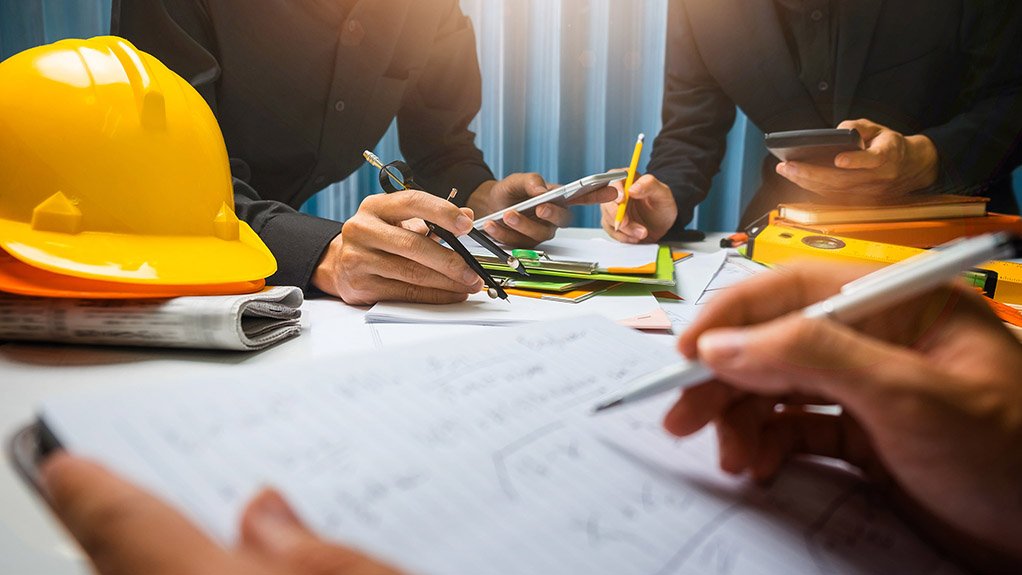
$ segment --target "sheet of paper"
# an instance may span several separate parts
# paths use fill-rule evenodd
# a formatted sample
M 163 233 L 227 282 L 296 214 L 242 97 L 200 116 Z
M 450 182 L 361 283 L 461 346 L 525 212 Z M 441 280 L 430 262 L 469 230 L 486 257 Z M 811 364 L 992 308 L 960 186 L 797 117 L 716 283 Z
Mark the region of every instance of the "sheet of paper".
M 706 304 L 724 290 L 734 285 L 750 278 L 769 269 L 762 265 L 737 255 L 733 255 L 728 257 L 700 296 L 694 301 L 699 305 Z
M 726 260 L 727 252 L 723 250 L 707 254 L 697 253 L 684 260 L 675 263 L 676 293 L 690 303 L 694 303 L 698 300 Z
M 624 321 L 652 314 L 660 309 L 658 301 L 645 288 L 645 293 L 623 286 L 596 297 L 577 303 L 567 303 L 524 297 L 510 296 L 509 300 L 490 299 L 485 293 L 472 294 L 466 302 L 441 306 L 425 304 L 403 303 L 380 303 L 371 308 L 365 317 L 368 323 L 412 323 L 494 325 L 508 325 L 593 314 L 601 315 L 615 321 Z
M 709 432 L 687 442 L 666 437 L 658 422 L 672 397 L 596 418 L 588 413 L 595 400 L 639 375 L 677 360 L 675 352 L 599 317 L 497 330 L 488 338 L 471 337 L 407 349 L 233 372 L 232 377 L 178 381 L 68 397 L 47 402 L 42 417 L 69 449 L 97 460 L 160 494 L 225 543 L 235 540 L 239 515 L 246 501 L 263 485 L 279 487 L 309 525 L 326 537 L 355 546 L 412 572 L 425 575 L 460 574 L 586 573 L 595 575 L 701 573 L 949 573 L 954 571 L 875 502 L 851 474 L 793 469 L 768 489 L 757 488 L 716 471 L 715 440 Z
M 611 268 L 636 268 L 656 262 L 659 246 L 654 244 L 630 245 L 602 238 L 581 239 L 563 238 L 555 238 L 538 245 L 534 250 L 543 251 L 554 260 L 567 261 L 597 262 L 601 270 Z M 489 255 L 488 251 L 467 237 L 462 241 L 472 253 Z

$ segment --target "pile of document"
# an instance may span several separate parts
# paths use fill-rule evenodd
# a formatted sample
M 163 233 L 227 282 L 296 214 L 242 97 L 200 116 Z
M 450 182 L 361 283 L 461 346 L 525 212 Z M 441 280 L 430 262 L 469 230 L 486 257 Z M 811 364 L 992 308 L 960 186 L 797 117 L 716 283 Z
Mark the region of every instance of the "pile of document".
M 298 335 L 301 329 L 300 319 L 303 296 L 300 289 L 293 287 L 273 287 L 254 294 L 213 296 L 191 296 L 163 299 L 52 299 L 0 294 L 0 340 L 44 341 L 65 343 L 202 349 L 257 350 Z
M 716 292 L 761 270 L 762 266 L 735 256 L 729 259 L 727 251 L 691 254 L 674 251 L 668 246 L 623 244 L 606 239 L 580 239 L 558 238 L 539 245 L 533 250 L 515 250 L 514 255 L 527 266 L 530 276 L 518 276 L 508 266 L 489 257 L 482 248 L 466 241 L 467 247 L 489 268 L 507 280 L 508 301 L 490 299 L 485 293 L 474 294 L 465 303 L 443 306 L 403 303 L 379 303 L 367 312 L 364 320 L 370 324 L 503 326 L 586 315 L 600 315 L 628 327 L 672 338 L 695 317 L 700 306 L 710 300 Z
M 518 275 L 504 262 L 499 262 L 476 244 L 466 240 L 466 246 L 503 284 L 511 298 L 507 301 L 490 299 L 485 293 L 474 294 L 466 302 L 445 306 L 423 304 L 389 303 L 376 304 L 366 315 L 367 323 L 447 324 L 501 326 L 567 317 L 598 314 L 635 329 L 648 330 L 670 330 L 671 320 L 660 307 L 653 292 L 659 289 L 673 289 L 675 282 L 672 252 L 668 246 L 646 245 L 625 245 L 605 239 L 557 239 L 542 243 L 533 250 L 514 250 L 513 254 L 525 265 L 530 275 Z

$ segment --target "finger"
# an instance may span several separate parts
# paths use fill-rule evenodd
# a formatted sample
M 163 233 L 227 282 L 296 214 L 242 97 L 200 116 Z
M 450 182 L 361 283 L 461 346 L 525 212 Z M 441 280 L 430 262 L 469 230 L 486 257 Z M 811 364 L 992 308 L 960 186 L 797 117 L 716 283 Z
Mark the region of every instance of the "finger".
M 826 319 L 808 319 L 800 315 L 793 315 L 749 328 L 715 330 L 704 333 L 698 343 L 698 355 L 716 374 L 719 379 L 751 394 L 778 396 L 793 393 L 819 396 L 861 415 L 883 413 L 885 400 L 929 372 L 924 361 L 911 351 L 890 345 L 857 332 L 848 327 Z
M 288 572 L 309 575 L 397 575 L 397 571 L 357 551 L 325 542 L 305 527 L 294 512 L 277 492 L 265 489 L 251 501 L 244 512 L 241 525 L 241 543 L 244 551 L 260 558 L 266 563 L 272 563 L 283 566 Z
M 656 177 L 650 174 L 646 174 L 638 178 L 629 189 L 628 192 L 631 199 L 643 200 L 648 198 L 658 190 L 662 185 Z
M 460 209 L 451 202 L 423 191 L 407 190 L 388 194 L 378 194 L 366 197 L 360 206 L 359 211 L 365 210 L 383 221 L 396 226 L 406 219 L 420 218 L 433 223 L 459 236 L 469 232 L 473 222 L 472 212 L 467 208 Z
M 882 132 L 872 140 L 866 150 L 838 154 L 835 158 L 835 164 L 838 168 L 847 169 L 855 169 L 874 170 L 897 161 L 898 152 L 903 139 L 901 135 L 895 132 L 887 130 Z
M 714 327 L 734 327 L 755 324 L 777 318 L 837 293 L 842 285 L 877 268 L 815 262 L 810 264 L 802 263 L 792 264 L 783 270 L 763 273 L 731 287 L 705 305 L 701 312 L 679 339 L 679 349 L 685 357 L 693 358 L 697 355 L 696 341 L 703 332 Z
M 583 195 L 575 197 L 568 201 L 568 205 L 583 205 L 600 204 L 615 201 L 618 197 L 618 189 L 611 185 L 593 191 Z
M 573 217 L 569 208 L 550 203 L 539 205 L 536 209 L 536 216 L 552 224 L 557 228 L 563 228 L 569 226 Z
M 775 413 L 761 433 L 760 449 L 751 465 L 753 480 L 763 481 L 773 477 L 784 462 L 795 456 L 816 456 L 841 460 L 875 475 L 879 465 L 874 451 L 859 425 L 848 414 L 832 415 L 806 412 L 800 409 L 785 409 L 779 413 Z
M 606 203 L 601 205 L 601 226 L 606 233 L 613 239 L 622 243 L 637 244 L 638 240 L 619 231 L 614 229 L 617 209 L 617 203 Z
M 473 285 L 478 277 L 461 256 L 452 250 L 422 235 L 365 215 L 353 218 L 343 225 L 342 235 L 348 243 L 348 252 L 344 255 L 349 259 L 341 263 L 346 272 L 366 275 L 379 273 L 371 265 L 381 263 L 379 259 L 368 262 L 357 256 L 368 257 L 366 253 L 370 251 L 393 254 L 405 261 L 415 262 L 436 271 L 462 286 Z M 388 271 L 388 276 L 394 276 L 397 271 Z M 361 251 L 354 248 L 357 243 Z
M 502 223 L 508 228 L 534 243 L 538 243 L 552 238 L 556 233 L 557 227 L 547 222 L 528 217 L 516 211 L 510 211 L 503 216 Z
M 619 228 L 619 231 L 630 238 L 636 243 L 643 241 L 648 237 L 649 233 L 647 228 L 640 223 L 634 215 L 631 217 L 626 217 L 622 222 Z
M 798 162 L 784 162 L 777 165 L 776 171 L 781 175 L 804 189 L 818 193 L 840 193 L 844 194 L 857 193 L 874 193 L 886 185 L 886 181 L 874 170 L 847 170 L 839 168 L 826 166 L 820 166 Z
M 876 137 L 883 130 L 883 126 L 866 119 L 859 119 L 855 120 L 847 120 L 840 123 L 837 127 L 839 129 L 853 129 L 857 130 L 864 141 L 868 143 L 872 139 Z
M 480 291 L 483 286 L 483 281 L 478 274 L 466 265 L 467 273 L 456 281 L 437 271 L 427 266 L 414 261 L 390 254 L 377 252 L 365 255 L 366 270 L 372 270 L 372 275 L 399 281 L 407 284 L 457 293 L 471 294 Z M 449 251 L 445 248 L 440 248 Z
M 775 402 L 774 399 L 754 396 L 745 398 L 730 405 L 716 421 L 716 426 L 720 448 L 719 452 L 720 466 L 726 472 L 736 474 L 745 471 L 759 456 L 760 445 L 762 430 L 767 420 L 772 415 Z
M 91 462 L 63 453 L 58 453 L 46 459 L 41 468 L 43 482 L 55 512 L 76 539 L 103 575 L 203 573 L 226 572 L 226 553 L 181 515 L 158 499 Z
M 469 294 L 462 290 L 454 291 L 425 287 L 383 277 L 372 275 L 362 279 L 356 290 L 359 304 L 373 304 L 386 301 L 434 304 L 438 305 L 458 303 L 466 300 Z M 347 303 L 355 304 L 346 299 Z
M 511 176 L 504 181 L 507 187 L 507 195 L 509 199 L 513 200 L 512 203 L 517 203 L 523 200 L 543 194 L 550 190 L 544 178 L 536 173 L 527 173 L 525 174 L 516 174 Z
M 693 434 L 721 415 L 729 405 L 745 394 L 730 386 L 718 381 L 714 381 L 684 390 L 681 396 L 664 417 L 664 426 L 667 431 L 675 435 L 682 437 Z

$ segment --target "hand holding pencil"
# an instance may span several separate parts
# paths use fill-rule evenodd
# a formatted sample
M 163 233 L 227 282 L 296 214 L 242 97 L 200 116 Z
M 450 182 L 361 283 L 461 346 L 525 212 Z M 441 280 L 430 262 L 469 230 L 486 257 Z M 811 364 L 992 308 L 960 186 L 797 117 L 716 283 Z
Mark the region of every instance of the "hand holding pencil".
M 619 181 L 610 184 L 619 192 L 616 200 L 601 205 L 602 227 L 615 240 L 625 243 L 651 243 L 659 241 L 675 222 L 678 214 L 678 208 L 670 189 L 650 173 L 637 178 L 637 170 L 644 142 L 644 135 L 640 134 L 634 149 L 632 159 L 624 185 Z

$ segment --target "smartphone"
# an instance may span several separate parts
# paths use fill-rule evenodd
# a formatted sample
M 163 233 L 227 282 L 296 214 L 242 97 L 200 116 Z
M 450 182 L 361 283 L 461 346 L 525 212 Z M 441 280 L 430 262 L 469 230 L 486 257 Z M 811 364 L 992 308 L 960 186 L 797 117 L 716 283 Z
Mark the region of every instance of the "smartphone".
M 793 131 L 777 132 L 766 134 L 765 139 L 766 146 L 771 153 L 782 161 L 797 161 L 820 165 L 833 166 L 835 157 L 840 153 L 865 149 L 863 140 L 856 129 L 816 129 Z
M 605 187 L 614 181 L 627 178 L 627 172 L 622 170 L 616 170 L 610 172 L 592 175 L 586 177 L 529 199 L 507 208 L 475 220 L 474 227 L 480 230 L 486 222 L 500 220 L 507 212 L 512 211 L 524 212 L 544 203 L 555 202 L 562 204 L 574 198 L 579 197 L 601 188 Z

